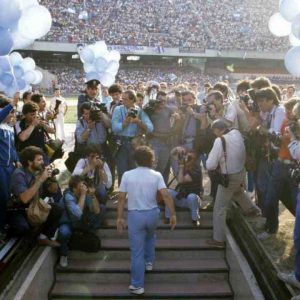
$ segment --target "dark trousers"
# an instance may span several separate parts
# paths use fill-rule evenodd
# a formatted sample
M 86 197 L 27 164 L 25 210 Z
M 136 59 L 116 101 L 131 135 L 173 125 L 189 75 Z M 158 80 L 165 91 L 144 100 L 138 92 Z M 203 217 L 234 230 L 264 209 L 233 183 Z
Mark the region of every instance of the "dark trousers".
M 278 229 L 279 222 L 278 218 L 279 212 L 279 200 L 289 209 L 292 214 L 295 214 L 296 201 L 297 191 L 297 187 L 295 183 L 289 175 L 289 169 L 291 165 L 285 164 L 279 160 L 275 160 L 272 165 L 272 169 L 268 184 L 268 187 L 266 195 L 265 208 L 265 214 L 267 219 L 266 224 L 266 230 L 270 233 L 276 233 Z
M 294 231 L 294 237 L 295 255 L 295 275 L 298 281 L 300 281 L 300 189 L 298 189 L 297 199 L 296 214 L 295 224 Z
M 54 235 L 59 224 L 59 221 L 62 215 L 64 209 L 57 204 L 55 203 L 51 203 L 51 209 L 49 213 L 48 217 L 46 221 L 41 227 L 41 233 L 48 237 L 48 238 L 52 238 Z M 28 222 L 27 219 L 25 211 L 15 211 L 17 212 L 12 212 L 10 215 L 9 221 L 11 232 L 14 236 L 15 235 L 21 236 L 29 232 L 32 227 L 31 226 Z

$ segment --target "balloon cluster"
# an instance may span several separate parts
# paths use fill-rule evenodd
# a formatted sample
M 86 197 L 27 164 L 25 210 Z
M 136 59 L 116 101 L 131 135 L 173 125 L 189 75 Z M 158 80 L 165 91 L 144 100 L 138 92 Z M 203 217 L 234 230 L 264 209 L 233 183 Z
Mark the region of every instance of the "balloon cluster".
M 278 37 L 289 36 L 290 43 L 293 47 L 287 53 L 285 57 L 285 65 L 287 69 L 291 74 L 295 76 L 300 77 L 300 0 L 279 0 L 279 12 L 274 14 L 269 21 L 269 28 L 271 33 Z
M 33 43 L 35 39 L 39 39 L 48 33 L 51 27 L 52 21 L 51 15 L 49 11 L 46 7 L 39 5 L 38 0 L 0 0 L 0 57 L 9 54 L 14 49 L 26 48 Z
M 115 81 L 115 77 L 119 69 L 119 62 L 121 57 L 119 52 L 114 50 L 108 51 L 106 43 L 103 41 L 99 41 L 92 45 L 88 45 L 81 50 L 79 54 L 80 58 L 84 65 L 84 69 L 86 73 L 86 81 L 96 79 L 100 81 L 102 85 L 108 87 L 112 85 Z
M 28 57 L 24 59 L 22 58 L 21 54 L 17 52 L 13 52 L 8 56 L 0 56 L 0 90 L 5 92 L 9 97 L 13 96 L 15 92 L 20 91 L 25 91 L 30 89 L 30 84 L 39 84 L 42 80 L 43 76 L 40 70 L 35 70 L 36 66 L 35 62 L 32 58 Z

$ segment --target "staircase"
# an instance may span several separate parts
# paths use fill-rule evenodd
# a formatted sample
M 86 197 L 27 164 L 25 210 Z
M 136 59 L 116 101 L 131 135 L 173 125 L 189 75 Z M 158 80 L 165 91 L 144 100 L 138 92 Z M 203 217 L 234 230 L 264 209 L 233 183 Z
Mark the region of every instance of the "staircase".
M 201 227 L 192 226 L 188 210 L 177 210 L 177 217 L 178 223 L 175 230 L 171 232 L 169 225 L 163 224 L 163 213 L 161 213 L 161 222 L 157 231 L 156 260 L 153 270 L 145 275 L 145 293 L 142 299 L 233 299 L 233 293 L 229 283 L 229 269 L 225 257 L 225 250 L 216 248 L 206 244 L 205 240 L 212 237 L 212 211 L 201 211 Z M 142 297 L 129 294 L 128 289 L 130 281 L 130 255 L 127 231 L 121 234 L 117 232 L 115 227 L 116 217 L 116 207 L 112 202 L 108 204 L 108 226 L 98 232 L 102 242 L 102 250 L 98 253 L 87 253 L 75 251 L 71 251 L 69 257 L 69 268 L 56 267 L 56 281 L 50 293 L 50 299 L 134 299 Z

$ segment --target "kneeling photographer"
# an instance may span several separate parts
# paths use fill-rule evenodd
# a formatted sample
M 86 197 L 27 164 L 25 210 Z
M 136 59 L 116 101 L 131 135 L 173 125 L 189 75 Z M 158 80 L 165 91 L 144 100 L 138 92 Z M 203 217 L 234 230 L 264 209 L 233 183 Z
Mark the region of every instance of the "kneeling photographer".
M 200 166 L 197 162 L 197 158 L 194 152 L 187 151 L 182 147 L 177 147 L 172 150 L 171 154 L 174 160 L 176 160 L 179 166 L 179 171 L 177 177 L 176 177 L 178 184 L 174 190 L 169 190 L 173 199 L 175 206 L 185 208 L 189 208 L 191 215 L 192 223 L 196 226 L 200 226 L 200 220 L 199 209 L 201 204 L 201 200 L 200 196 L 203 192 L 202 179 L 202 174 Z M 169 222 L 170 212 L 166 206 L 165 213 L 166 222 Z
M 260 209 L 255 206 L 245 191 L 245 184 L 246 176 L 244 168 L 245 162 L 245 149 L 243 137 L 237 129 L 233 129 L 229 130 L 227 120 L 219 119 L 213 122 L 211 127 L 216 137 L 213 147 L 209 154 L 206 164 L 208 170 L 217 170 L 219 181 L 216 198 L 213 211 L 213 239 L 206 242 L 210 244 L 219 247 L 225 247 L 225 232 L 227 212 L 231 206 L 231 201 L 235 201 L 241 208 L 246 215 L 251 216 L 255 216 L 260 214 Z
M 108 197 L 108 191 L 112 185 L 112 175 L 110 169 L 108 165 L 101 156 L 101 152 L 98 146 L 93 144 L 91 144 L 86 147 L 85 154 L 85 158 L 80 159 L 77 163 L 75 168 L 71 176 L 77 176 L 75 175 L 83 176 L 89 180 L 94 186 L 96 190 L 96 196 L 100 204 L 105 205 Z
M 173 143 L 173 135 L 171 123 L 172 123 L 172 119 L 178 120 L 180 117 L 175 108 L 170 108 L 167 104 L 167 95 L 165 92 L 159 91 L 155 100 L 149 100 L 149 102 L 144 108 L 144 110 L 148 115 L 153 124 L 154 129 L 152 133 L 148 135 L 149 142 L 155 154 L 156 161 L 154 165 L 156 170 L 162 174 L 166 183 L 168 182 L 169 175 L 170 171 L 170 154 Z
M 9 206 L 9 220 L 10 228 L 13 234 L 22 235 L 28 233 L 32 227 L 41 226 L 42 229 L 38 239 L 38 244 L 40 245 L 54 247 L 59 247 L 59 243 L 52 239 L 58 226 L 63 210 L 57 203 L 48 201 L 41 199 L 43 183 L 50 178 L 52 178 L 60 172 L 56 169 L 54 169 L 50 166 L 44 167 L 43 157 L 44 153 L 40 148 L 33 146 L 29 146 L 21 151 L 20 158 L 23 167 L 15 170 L 12 175 L 10 183 L 11 192 L 13 193 L 12 202 Z
M 87 239 L 88 233 L 100 228 L 105 210 L 102 210 L 95 196 L 95 189 L 83 176 L 72 176 L 69 182 L 69 188 L 64 191 L 62 200 L 62 204 L 65 208 L 65 211 L 60 221 L 59 233 L 58 234 L 58 239 L 61 245 L 59 250 L 60 258 L 60 264 L 63 268 L 68 266 L 68 247 L 69 241 L 74 230 L 84 231 L 86 236 L 83 236 L 81 240 L 78 237 L 76 241 L 76 247 L 81 250 L 89 245 L 84 245 L 85 242 L 88 243 Z M 97 238 L 94 234 L 93 239 Z M 92 251 L 92 249 L 88 249 L 86 250 Z

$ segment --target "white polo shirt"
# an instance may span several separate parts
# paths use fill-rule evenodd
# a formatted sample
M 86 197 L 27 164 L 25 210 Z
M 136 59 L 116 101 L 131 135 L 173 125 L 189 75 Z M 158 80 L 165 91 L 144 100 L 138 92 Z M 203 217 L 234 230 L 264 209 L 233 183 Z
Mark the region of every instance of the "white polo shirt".
M 244 140 L 241 134 L 238 130 L 234 129 L 228 133 L 224 135 L 226 143 L 227 161 L 227 172 L 226 168 L 223 148 L 222 145 L 221 138 L 217 138 L 214 143 L 213 147 L 209 154 L 206 164 L 207 170 L 213 170 L 217 169 L 219 163 L 221 168 L 222 173 L 226 174 L 235 174 L 240 172 L 244 169 L 245 161 L 245 155 L 246 157 L 245 149 Z
M 146 167 L 137 167 L 136 169 L 128 171 L 123 174 L 119 190 L 121 192 L 128 193 L 128 210 L 149 210 L 157 207 L 157 201 L 156 197 L 159 190 L 167 188 L 166 187 L 164 180 L 161 174 L 158 172 Z

